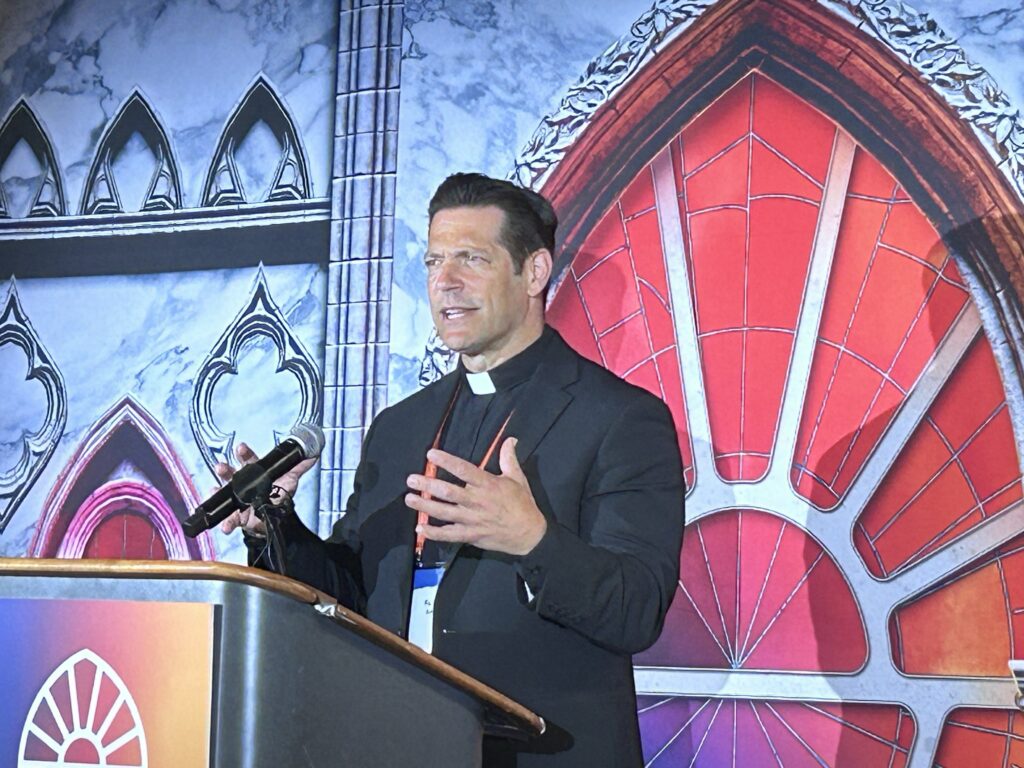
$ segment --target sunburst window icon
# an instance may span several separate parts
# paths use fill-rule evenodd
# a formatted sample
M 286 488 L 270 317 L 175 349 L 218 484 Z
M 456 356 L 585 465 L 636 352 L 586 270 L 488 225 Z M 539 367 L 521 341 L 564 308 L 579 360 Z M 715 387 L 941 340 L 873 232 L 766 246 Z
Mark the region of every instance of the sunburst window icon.
M 30 707 L 22 732 L 19 750 L 18 768 L 81 768 L 97 766 L 117 766 L 127 768 L 146 768 L 148 764 L 145 734 L 137 706 L 125 683 L 109 663 L 89 649 L 82 649 L 61 663 L 45 681 Z

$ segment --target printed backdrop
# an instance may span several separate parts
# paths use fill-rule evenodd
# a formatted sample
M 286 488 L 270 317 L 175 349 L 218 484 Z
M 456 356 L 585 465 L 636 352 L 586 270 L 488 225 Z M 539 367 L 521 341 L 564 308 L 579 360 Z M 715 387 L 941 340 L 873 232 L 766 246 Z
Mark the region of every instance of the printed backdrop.
M 1024 419 L 1021 370 L 1024 209 L 1024 74 L 1020 10 L 1011 4 L 881 0 L 431 1 L 27 0 L 0 3 L 0 556 L 244 560 L 239 540 L 216 533 L 187 541 L 178 524 L 215 483 L 212 466 L 243 440 L 264 452 L 300 420 L 322 423 L 329 439 L 319 469 L 302 486 L 298 503 L 308 523 L 325 535 L 342 512 L 364 432 L 375 413 L 444 373 L 452 359 L 433 334 L 423 288 L 427 198 L 447 173 L 470 169 L 515 179 L 550 196 L 563 221 L 548 319 L 578 351 L 666 400 L 676 419 L 689 493 L 680 585 L 661 641 L 635 659 L 645 757 L 650 766 L 1005 766 L 1024 764 L 1024 716 L 1014 710 L 1007 660 L 1024 656 L 1024 519 L 1020 448 Z

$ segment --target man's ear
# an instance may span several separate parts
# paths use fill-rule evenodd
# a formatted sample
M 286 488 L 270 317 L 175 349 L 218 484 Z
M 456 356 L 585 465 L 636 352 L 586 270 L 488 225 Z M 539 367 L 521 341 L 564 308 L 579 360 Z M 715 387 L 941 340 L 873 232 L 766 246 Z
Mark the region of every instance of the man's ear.
M 528 295 L 532 298 L 542 296 L 551 278 L 553 266 L 553 259 L 551 253 L 547 249 L 543 248 L 530 253 L 523 267 L 527 271 L 528 287 Z

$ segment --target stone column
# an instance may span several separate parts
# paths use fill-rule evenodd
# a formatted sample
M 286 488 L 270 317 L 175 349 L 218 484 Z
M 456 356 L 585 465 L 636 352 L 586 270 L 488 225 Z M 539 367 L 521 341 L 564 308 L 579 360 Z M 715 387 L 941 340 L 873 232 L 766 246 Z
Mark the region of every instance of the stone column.
M 332 190 L 331 237 L 327 305 L 324 425 L 327 441 L 321 467 L 319 532 L 325 536 L 343 512 L 360 454 L 362 438 L 371 421 L 386 403 L 400 71 L 404 0 L 341 0 L 340 11 Z

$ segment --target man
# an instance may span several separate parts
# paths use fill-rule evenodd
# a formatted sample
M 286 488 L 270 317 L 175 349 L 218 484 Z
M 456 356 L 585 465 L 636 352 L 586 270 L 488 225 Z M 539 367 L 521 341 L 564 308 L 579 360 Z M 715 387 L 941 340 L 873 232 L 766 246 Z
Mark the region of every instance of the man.
M 544 301 L 552 269 L 556 217 L 549 203 L 534 192 L 477 174 L 456 174 L 441 184 L 431 201 L 426 269 L 431 310 L 440 338 L 461 357 L 456 371 L 379 414 L 369 429 L 346 513 L 326 543 L 293 518 L 284 527 L 290 575 L 329 593 L 391 631 L 418 641 L 433 653 L 538 712 L 552 725 L 546 737 L 527 744 L 486 743 L 485 766 L 633 766 L 641 763 L 630 655 L 651 645 L 658 636 L 676 586 L 683 521 L 682 469 L 671 415 L 661 401 L 575 354 L 544 321 Z M 258 523 L 248 510 L 224 521 L 224 531 L 243 526 L 252 552 L 261 550 Z M 308 462 L 284 481 L 292 487 Z M 246 447 L 239 458 L 254 458 Z

